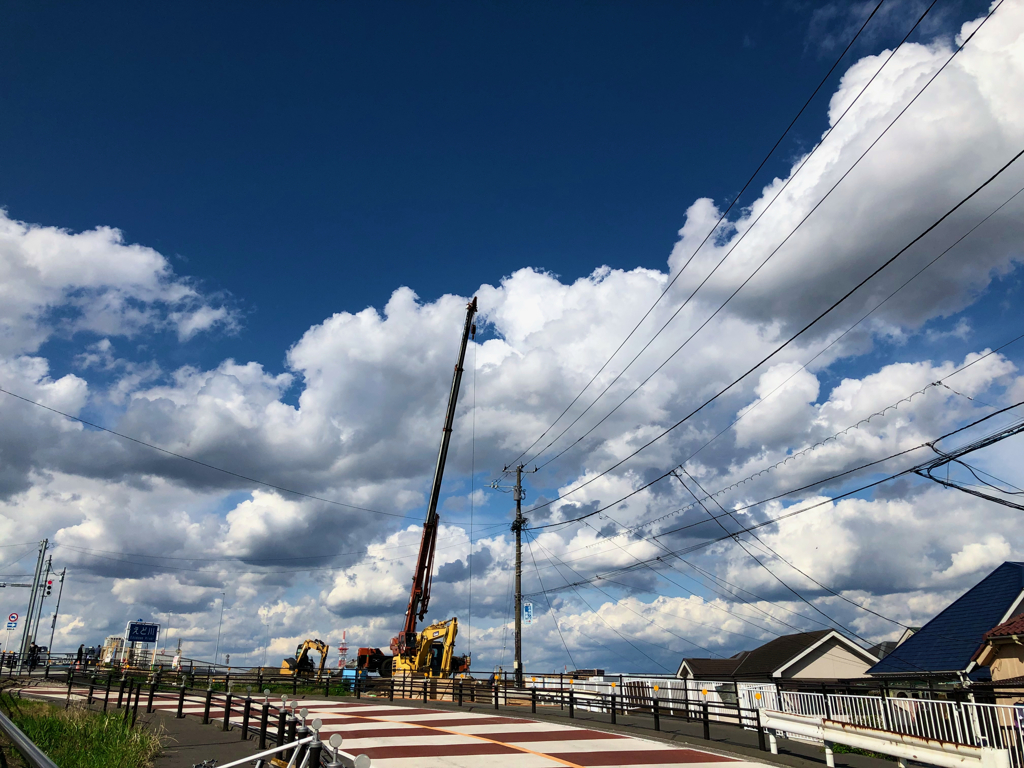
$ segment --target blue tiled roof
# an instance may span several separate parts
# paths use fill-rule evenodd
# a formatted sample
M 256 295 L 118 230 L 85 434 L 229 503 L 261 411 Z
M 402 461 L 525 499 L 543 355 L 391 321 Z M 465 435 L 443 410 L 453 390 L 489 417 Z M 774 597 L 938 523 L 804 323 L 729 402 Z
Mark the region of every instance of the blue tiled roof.
M 944 673 L 965 671 L 982 641 L 984 634 L 1000 622 L 1024 588 L 1024 562 L 1006 562 L 936 616 L 921 629 L 867 672 L 873 675 Z

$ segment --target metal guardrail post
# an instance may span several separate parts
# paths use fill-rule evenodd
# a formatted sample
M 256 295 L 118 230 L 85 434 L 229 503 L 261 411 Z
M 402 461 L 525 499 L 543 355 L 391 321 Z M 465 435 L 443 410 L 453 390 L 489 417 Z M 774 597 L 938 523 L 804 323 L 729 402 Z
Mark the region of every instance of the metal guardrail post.
M 212 688 L 207 688 L 204 705 L 203 724 L 208 725 L 210 721 L 210 711 L 212 699 Z
M 119 687 L 116 708 L 119 709 L 122 707 L 122 703 L 125 686 L 126 679 L 122 676 Z
M 156 691 L 157 683 L 153 681 L 150 685 L 148 693 L 146 709 L 146 714 L 152 714 L 154 710 L 153 707 L 154 696 Z
M 293 696 L 297 696 L 297 687 L 298 679 L 297 672 L 293 678 Z
M 259 742 L 259 750 L 262 751 L 266 749 L 266 743 L 269 714 L 269 701 L 265 701 L 262 707 L 260 719 Z
M 569 714 L 570 718 L 574 718 L 574 693 L 571 688 L 568 693 L 568 702 Z
M 531 688 L 531 713 L 535 714 L 537 710 L 536 711 L 537 705 L 537 693 L 536 688 Z
M 87 697 L 87 706 L 91 706 L 94 691 L 95 687 L 95 674 L 90 679 Z
M 286 729 L 286 711 L 282 702 L 279 712 L 277 727 L 276 744 L 278 747 L 284 743 Z
M 184 718 L 183 710 L 185 697 L 186 693 L 186 688 L 183 682 L 180 687 L 176 717 L 178 719 Z
M 249 724 L 251 712 L 252 699 L 248 694 L 244 701 L 243 710 L 243 719 L 240 740 L 244 741 L 248 739 Z
M 134 703 L 132 709 L 131 725 L 130 728 L 134 729 L 136 723 L 139 700 L 141 693 L 142 683 L 141 680 L 135 690 Z
M 286 734 L 287 743 L 292 744 L 296 741 L 297 721 L 294 715 L 289 715 L 287 719 L 287 736 Z M 291 761 L 292 754 L 294 750 L 289 750 L 284 753 L 283 758 L 286 756 L 290 763 Z
M 458 706 L 463 707 L 464 694 L 464 690 L 463 681 L 459 679 L 458 686 Z
M 610 698 L 611 707 L 610 710 L 610 720 L 611 724 L 616 724 L 616 694 L 612 691 Z
M 658 699 L 654 697 L 653 701 L 652 710 L 654 722 L 654 727 L 655 731 L 660 731 L 660 703 Z
M 702 712 L 703 738 L 706 740 L 710 740 L 709 707 L 707 700 L 702 703 Z
M 316 736 L 314 739 L 309 745 L 308 750 L 308 758 L 307 765 L 317 767 L 321 765 L 323 744 Z
M 230 730 L 230 722 L 232 698 L 231 692 L 230 691 L 226 693 L 222 730 L 226 732 Z
M 106 713 L 108 708 L 109 699 L 111 688 L 111 677 L 108 673 L 105 689 L 103 708 L 103 712 Z
M 760 751 L 767 751 L 765 735 L 765 730 L 762 724 L 761 713 L 760 709 L 755 709 L 756 721 L 756 725 L 758 736 L 758 743 Z
M 499 708 L 499 691 L 496 680 L 493 689 L 493 699 L 494 709 L 497 711 Z
M 330 681 L 329 677 L 325 680 L 324 687 L 324 694 L 325 698 L 329 697 L 330 693 Z

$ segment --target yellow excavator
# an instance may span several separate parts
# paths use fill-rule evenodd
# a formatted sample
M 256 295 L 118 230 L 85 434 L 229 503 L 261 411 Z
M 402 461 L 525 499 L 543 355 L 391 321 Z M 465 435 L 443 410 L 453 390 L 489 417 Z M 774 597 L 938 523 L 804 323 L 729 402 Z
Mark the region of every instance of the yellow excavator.
M 280 675 L 307 677 L 314 676 L 314 664 L 308 655 L 313 651 L 320 653 L 320 661 L 315 673 L 315 677 L 322 677 L 324 672 L 329 648 L 327 644 L 318 639 L 307 639 L 298 645 L 294 656 L 284 659 L 280 671 Z

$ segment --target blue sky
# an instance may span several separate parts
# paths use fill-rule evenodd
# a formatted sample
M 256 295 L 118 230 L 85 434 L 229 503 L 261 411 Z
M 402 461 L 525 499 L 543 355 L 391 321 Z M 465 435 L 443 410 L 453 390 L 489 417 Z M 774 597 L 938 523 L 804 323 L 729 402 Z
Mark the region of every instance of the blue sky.
M 482 332 L 472 350 L 444 489 L 445 542 L 435 597 L 438 613 L 466 615 L 469 552 L 474 562 L 474 637 L 485 668 L 500 662 L 507 608 L 510 498 L 480 488 L 560 414 L 684 263 L 828 70 L 873 4 L 765 3 L 343 4 L 140 7 L 13 4 L 1 29 L 0 264 L 4 285 L 0 381 L 6 389 L 219 467 L 318 496 L 419 519 L 425 498 L 466 299 L 480 296 Z M 272 618 L 272 655 L 312 632 L 385 646 L 402 612 L 417 532 L 398 521 L 279 494 L 126 444 L 8 399 L 0 402 L 6 437 L 0 440 L 0 535 L 26 541 L 48 536 L 81 579 L 70 593 L 61 643 L 96 642 L 128 614 L 163 616 L 199 655 L 207 654 L 220 591 L 230 592 L 225 649 L 250 654 L 260 612 Z M 531 480 L 528 506 L 578 486 L 681 418 L 920 232 L 1018 151 L 1024 122 L 1013 96 L 1023 13 L 1011 0 L 758 277 L 670 365 L 574 450 Z M 536 525 L 608 503 L 679 463 L 787 376 L 787 385 L 686 466 L 708 487 L 723 488 L 887 406 L 1021 332 L 1021 194 L 805 372 L 796 370 L 858 317 L 1024 185 L 1024 172 L 1014 166 L 825 323 L 682 429 L 565 501 L 530 514 Z M 913 0 L 888 0 L 729 216 L 734 226 L 704 246 L 672 292 L 597 383 L 603 387 L 733 245 L 737 252 L 559 448 L 593 425 L 712 313 L 939 68 L 962 25 L 987 13 L 986 3 L 940 1 L 877 81 L 867 82 L 926 6 Z M 824 582 L 907 622 L 919 623 L 1005 558 L 1023 556 L 1009 516 L 918 481 L 799 518 L 769 533 L 773 546 Z M 558 594 L 559 622 L 590 666 L 614 666 L 628 633 L 666 666 L 695 643 L 725 656 L 750 645 L 749 626 L 721 620 L 736 604 L 703 576 L 689 583 L 699 598 L 643 572 L 622 585 Z M 962 394 L 933 387 L 912 404 L 725 497 L 733 507 L 813 481 L 942 433 L 1024 396 L 1024 342 L 949 380 Z M 651 538 L 609 539 L 619 528 L 645 524 L 693 501 L 681 486 L 661 483 L 603 518 L 542 537 L 535 552 L 548 586 L 576 578 L 550 558 L 587 556 L 577 566 L 585 579 L 660 553 Z M 723 545 L 694 556 L 704 569 L 758 594 L 771 614 L 802 609 L 739 552 Z M 795 579 L 843 627 L 875 642 L 894 630 Z M 564 664 L 545 603 L 527 663 Z M 800 162 L 862 86 L 864 97 L 802 168 Z M 1013 468 L 1009 446 L 977 461 L 1002 476 Z M 477 522 L 496 524 L 466 541 L 472 466 Z M 795 182 L 760 223 L 752 222 L 788 177 Z M 686 548 L 707 533 L 700 530 L 667 541 Z M 675 629 L 635 624 L 635 610 Z M 650 531 L 697 520 L 691 510 Z M 5 574 L 24 552 L 0 553 Z M 813 490 L 834 494 L 868 478 Z M 351 554 L 310 562 L 310 552 Z M 283 561 L 303 575 L 271 573 Z
M 180 362 L 212 364 L 226 355 L 276 366 L 301 332 L 334 312 L 382 305 L 398 284 L 411 286 L 424 301 L 494 282 L 526 265 L 574 280 L 599 266 L 661 268 L 688 205 L 702 195 L 723 202 L 735 194 L 836 58 L 836 38 L 867 12 L 793 3 L 708 4 L 610 3 L 511 6 L 497 3 L 337 3 L 302 6 L 181 4 L 172 9 L 103 3 L 74 8 L 24 3 L 9 6 L 0 39 L 5 118 L 0 128 L 1 202 L 18 219 L 83 230 L 102 224 L 120 227 L 128 240 L 152 246 L 210 291 L 225 291 L 246 319 L 239 334 L 164 350 Z M 766 168 L 761 183 L 784 171 L 823 131 L 828 86 Z M 848 59 L 898 41 L 915 6 L 904 4 L 889 16 L 882 12 Z M 953 2 L 934 12 L 947 34 L 984 4 Z

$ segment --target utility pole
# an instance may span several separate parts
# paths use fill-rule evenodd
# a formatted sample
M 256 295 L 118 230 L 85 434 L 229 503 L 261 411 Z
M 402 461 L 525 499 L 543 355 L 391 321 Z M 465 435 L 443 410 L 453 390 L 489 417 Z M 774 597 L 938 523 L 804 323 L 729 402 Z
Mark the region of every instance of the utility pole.
M 47 588 L 49 584 L 52 567 L 52 554 L 48 559 L 45 568 L 45 574 L 40 583 L 40 592 L 34 626 L 32 633 L 33 638 L 38 638 L 39 626 L 43 604 L 47 595 Z
M 60 583 L 57 602 L 51 623 L 51 633 L 48 648 L 48 653 L 47 658 L 49 659 L 52 654 L 53 641 L 55 630 L 55 624 L 59 613 L 59 609 L 66 572 L 66 566 L 62 571 L 60 578 Z
M 221 638 L 221 632 L 223 620 L 224 604 L 226 593 L 222 591 L 220 618 L 218 628 L 217 644 L 216 644 L 214 665 L 218 664 L 219 654 L 219 646 Z
M 516 484 L 514 490 L 514 498 L 516 505 L 516 518 L 511 527 L 515 534 L 516 547 L 515 562 L 515 608 L 514 667 L 515 687 L 523 688 L 522 649 L 522 556 L 521 537 L 524 520 L 522 516 L 522 475 L 523 465 L 519 464 L 516 468 Z
M 26 618 L 20 649 L 18 671 L 19 675 L 23 667 L 25 658 L 29 650 L 33 638 L 30 629 L 32 623 L 31 619 L 34 612 L 39 584 L 48 545 L 48 539 L 43 539 L 39 545 L 39 553 L 33 579 L 28 609 L 25 614 Z
M 525 470 L 525 466 L 521 464 L 516 467 L 516 482 L 512 489 L 516 506 L 516 517 L 510 528 L 515 534 L 516 547 L 515 562 L 515 585 L 514 662 L 514 679 L 516 687 L 522 688 L 524 683 L 522 659 L 522 550 L 521 541 L 522 531 L 528 522 L 522 515 L 522 502 L 524 495 L 522 484 L 522 476 L 525 471 L 530 473 L 538 471 L 535 467 L 533 470 Z M 493 481 L 491 487 L 506 493 L 509 486 L 501 486 L 498 481 Z M 510 468 L 505 467 L 506 474 Z

